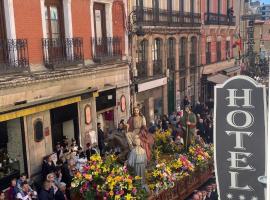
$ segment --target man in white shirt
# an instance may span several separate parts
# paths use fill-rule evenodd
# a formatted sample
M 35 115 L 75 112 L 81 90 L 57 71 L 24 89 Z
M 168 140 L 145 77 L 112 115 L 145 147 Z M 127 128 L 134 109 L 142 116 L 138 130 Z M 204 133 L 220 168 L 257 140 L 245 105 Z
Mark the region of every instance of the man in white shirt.
M 22 184 L 21 182 L 21 186 L 22 190 L 18 193 L 17 194 L 16 198 L 22 200 L 32 200 L 31 195 L 32 197 L 32 194 L 29 190 L 29 186 L 27 182 L 23 182 Z

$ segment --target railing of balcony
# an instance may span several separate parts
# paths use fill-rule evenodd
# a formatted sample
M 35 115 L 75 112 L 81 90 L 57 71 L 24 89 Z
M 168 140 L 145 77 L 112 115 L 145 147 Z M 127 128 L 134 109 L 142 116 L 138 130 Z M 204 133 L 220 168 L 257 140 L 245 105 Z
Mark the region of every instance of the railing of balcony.
M 101 38 L 92 38 L 93 52 L 93 57 L 95 62 L 104 62 L 113 60 L 118 59 L 120 59 L 122 55 L 122 47 L 121 38 L 119 37 L 103 37 Z
M 200 13 L 181 12 L 179 11 L 172 11 L 161 9 L 157 10 L 150 8 L 136 8 L 135 6 L 134 11 L 135 9 L 136 19 L 136 23 L 141 25 L 148 26 L 160 26 L 181 27 L 185 27 L 192 26 L 197 27 L 201 26 L 201 17 Z
M 211 64 L 211 52 L 206 52 L 206 64 Z
M 83 64 L 84 62 L 83 40 L 82 38 L 44 38 L 43 40 L 42 38 L 43 55 L 44 63 L 46 67 L 51 68 L 66 66 L 77 64 Z
M 153 63 L 153 75 L 155 76 L 162 75 L 162 60 L 160 59 L 156 60 L 154 60 Z
M 216 13 L 205 13 L 204 17 L 205 21 L 205 24 L 208 25 L 222 25 L 235 26 L 236 24 L 236 18 L 235 16 L 231 17 L 230 17 L 227 15 L 220 14 Z
M 28 47 L 28 43 L 26 39 L 0 39 L 0 73 L 6 73 L 20 71 L 29 70 L 29 66 Z
M 167 61 L 167 65 L 168 69 L 173 70 L 175 70 L 175 57 L 168 57 Z
M 191 53 L 190 56 L 190 66 L 192 67 L 197 66 L 197 54 Z
M 147 76 L 147 61 L 139 61 L 136 65 L 137 70 L 138 74 L 138 78 L 141 79 L 146 78 Z

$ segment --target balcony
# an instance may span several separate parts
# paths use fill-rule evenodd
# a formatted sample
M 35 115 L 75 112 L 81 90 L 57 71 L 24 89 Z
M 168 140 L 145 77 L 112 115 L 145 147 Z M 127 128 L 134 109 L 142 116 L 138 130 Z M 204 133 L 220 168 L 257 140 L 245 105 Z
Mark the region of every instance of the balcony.
M 236 18 L 234 15 L 231 19 L 226 15 L 214 13 L 205 13 L 204 20 L 205 18 L 204 22 L 205 20 L 205 25 L 222 25 L 235 26 L 236 24 Z
M 25 70 L 29 70 L 29 66 L 28 47 L 28 43 L 26 39 L 0 39 L 0 73 L 7 73 L 24 71 Z
M 136 65 L 138 76 L 139 79 L 142 79 L 147 77 L 147 61 L 139 61 Z
M 81 38 L 44 38 L 43 40 L 42 38 L 43 55 L 44 63 L 47 68 L 53 69 L 57 67 L 61 67 L 73 65 L 82 64 L 84 63 L 83 40 L 82 38 Z
M 206 64 L 211 64 L 211 52 L 206 52 Z
M 154 60 L 153 63 L 153 76 L 159 76 L 163 74 L 162 67 L 162 60 L 160 59 L 156 60 Z
M 137 25 L 144 26 L 151 26 L 182 27 L 200 27 L 201 25 L 201 14 L 199 13 L 182 12 L 178 11 L 172 11 L 161 9 L 156 10 L 151 8 L 142 8 L 136 7 L 134 8 L 135 12 L 135 22 Z
M 197 65 L 197 54 L 192 53 L 191 55 L 190 53 L 190 67 L 196 67 Z
M 100 63 L 107 62 L 119 59 L 121 59 L 122 55 L 122 47 L 121 38 L 117 37 L 104 37 L 102 38 L 92 38 L 93 54 L 93 58 L 94 62 Z

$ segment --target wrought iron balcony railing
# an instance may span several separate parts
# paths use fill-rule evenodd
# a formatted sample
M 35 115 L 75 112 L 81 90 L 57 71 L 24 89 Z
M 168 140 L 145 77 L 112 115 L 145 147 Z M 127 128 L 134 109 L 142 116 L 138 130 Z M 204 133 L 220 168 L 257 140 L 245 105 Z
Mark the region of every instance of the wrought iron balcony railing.
M 154 60 L 153 63 L 153 75 L 155 76 L 162 75 L 163 72 L 162 67 L 162 60 L 160 59 L 156 60 Z
M 0 73 L 18 72 L 19 71 L 29 70 L 29 66 L 28 47 L 28 43 L 26 39 L 0 39 Z
M 171 70 L 171 71 L 175 70 L 175 57 L 168 57 L 167 62 L 167 68 Z
M 211 52 L 206 52 L 206 64 L 211 64 Z
M 190 56 L 190 66 L 192 67 L 197 66 L 197 54 L 191 53 Z
M 205 24 L 208 25 L 222 25 L 235 26 L 236 24 L 236 17 L 234 16 L 230 17 L 227 15 L 215 13 L 205 13 L 204 18 Z
M 142 79 L 147 77 L 147 61 L 139 61 L 136 65 L 138 76 L 139 79 Z
M 135 20 L 138 25 L 147 26 L 159 26 L 180 27 L 191 27 L 189 26 L 196 27 L 200 27 L 201 25 L 201 17 L 200 13 L 183 12 L 177 11 L 173 11 L 161 9 L 144 8 L 136 7 L 134 8 L 135 12 Z
M 122 47 L 121 38 L 119 37 L 104 37 L 100 38 L 92 38 L 93 54 L 93 58 L 94 62 L 98 62 L 98 63 L 120 59 L 122 56 Z
M 43 40 L 42 38 L 43 56 L 45 67 L 52 68 L 71 65 L 82 64 L 84 63 L 83 38 L 44 38 Z

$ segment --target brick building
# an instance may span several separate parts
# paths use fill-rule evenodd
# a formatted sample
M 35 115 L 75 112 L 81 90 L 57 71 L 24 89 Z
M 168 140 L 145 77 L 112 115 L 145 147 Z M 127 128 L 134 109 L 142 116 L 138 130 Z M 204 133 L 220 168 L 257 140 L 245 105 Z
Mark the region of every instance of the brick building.
M 129 0 L 129 24 L 131 49 L 133 76 L 133 83 L 135 86 L 133 93 L 133 104 L 141 106 L 143 113 L 148 120 L 154 120 L 157 116 L 170 113 L 180 107 L 184 96 L 189 96 L 193 103 L 198 97 L 198 87 L 200 59 L 199 58 L 199 48 L 201 22 L 200 7 L 200 0 L 193 0 L 189 1 L 183 0 L 175 0 L 163 1 L 155 0 L 151 1 L 133 0 Z
M 240 5 L 244 1 L 222 0 L 201 0 L 202 33 L 201 38 L 201 61 L 202 65 L 201 70 L 201 101 L 206 102 L 214 98 L 213 89 L 214 85 L 218 83 L 222 83 L 230 77 L 236 75 L 240 73 L 240 67 L 235 64 L 235 57 L 238 56 L 236 51 L 232 47 L 234 43 L 235 39 L 235 35 L 237 35 L 239 31 L 240 25 L 240 9 L 244 8 L 244 5 Z M 229 9 L 233 8 L 234 15 L 229 15 Z
M 17 0 L 0 0 L 0 142 L 0 160 L 7 152 L 13 161 L 20 164 L 19 170 L 31 176 L 38 175 L 41 170 L 42 158 L 52 153 L 55 144 L 61 141 L 64 136 L 75 139 L 83 148 L 87 142 L 96 140 L 96 122 L 102 123 L 103 129 L 107 132 L 114 128 L 121 119 L 127 119 L 129 115 L 129 67 L 126 60 L 127 56 L 127 37 L 125 25 L 125 19 L 128 3 L 124 0 Z M 19 172 L 10 167 L 9 173 L 4 174 L 3 177 L 9 177 Z M 0 179 L 0 185 L 3 185 Z

